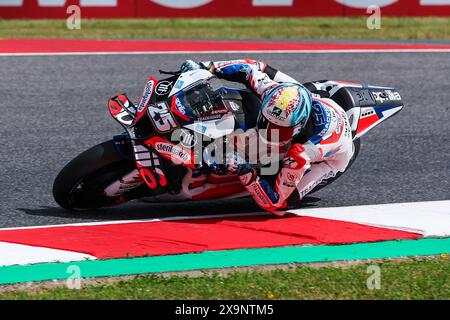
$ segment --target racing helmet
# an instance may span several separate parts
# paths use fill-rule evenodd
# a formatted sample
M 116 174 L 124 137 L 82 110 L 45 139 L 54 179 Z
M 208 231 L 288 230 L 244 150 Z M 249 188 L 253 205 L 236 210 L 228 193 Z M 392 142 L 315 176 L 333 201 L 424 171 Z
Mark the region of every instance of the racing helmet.
M 278 85 L 271 89 L 264 95 L 259 115 L 257 121 L 257 128 L 259 135 L 263 142 L 270 146 L 274 147 L 278 146 L 281 147 L 287 145 L 303 128 L 308 120 L 311 111 L 312 99 L 311 93 L 303 86 L 299 84 L 289 83 L 284 83 Z

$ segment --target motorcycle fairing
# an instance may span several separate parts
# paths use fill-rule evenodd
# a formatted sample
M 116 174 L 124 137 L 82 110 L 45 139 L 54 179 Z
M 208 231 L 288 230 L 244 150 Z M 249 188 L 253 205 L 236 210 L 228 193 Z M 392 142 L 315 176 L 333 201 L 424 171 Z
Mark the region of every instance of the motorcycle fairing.
M 120 125 L 126 129 L 130 127 L 133 123 L 135 118 L 136 111 L 136 107 L 134 105 L 125 94 L 120 94 L 110 99 L 108 103 L 108 108 L 111 115 Z
M 115 181 L 107 187 L 104 191 L 107 196 L 112 197 L 118 197 L 140 186 L 144 183 L 138 170 L 135 169 L 120 179 Z
M 186 128 L 199 133 L 212 139 L 216 139 L 230 134 L 234 132 L 235 126 L 235 120 L 233 114 L 225 114 L 221 119 L 206 121 L 197 122 L 183 126 Z
M 142 179 L 145 181 L 149 188 L 153 190 L 158 188 L 159 186 L 163 187 L 167 186 L 168 182 L 162 170 L 160 161 L 159 156 L 150 150 L 142 144 L 133 143 L 134 154 L 137 168 Z
M 403 108 L 402 98 L 396 89 L 388 87 L 373 86 L 339 81 L 334 81 L 323 80 L 309 83 L 319 91 L 327 92 L 331 99 L 340 105 L 347 113 L 352 130 L 353 139 L 359 138 L 381 122 L 391 117 Z
M 149 105 L 152 101 L 153 100 L 155 100 L 154 95 L 155 86 L 157 85 L 158 81 L 158 80 L 152 77 L 150 77 L 147 82 L 145 86 L 136 110 L 136 115 L 134 123 L 136 123 L 144 116 Z
M 226 89 L 214 75 L 205 70 L 197 70 L 158 81 L 150 76 L 148 80 L 138 107 L 128 114 L 125 123 L 121 123 L 129 135 L 132 152 L 140 175 L 149 187 L 153 189 L 166 186 L 168 182 L 160 168 L 162 157 L 177 163 L 176 157 L 181 155 L 178 160 L 187 167 L 194 168 L 193 154 L 183 148 L 168 141 L 172 131 L 177 128 L 184 128 L 213 139 L 232 133 L 235 127 L 234 111 L 243 108 L 239 100 L 234 104 L 230 101 L 236 98 L 242 99 L 237 90 Z M 210 93 L 205 96 L 212 104 L 212 108 L 204 112 L 193 114 L 197 102 L 202 106 L 200 99 L 196 101 L 195 96 L 189 97 L 190 92 L 202 94 L 202 84 L 206 85 L 205 89 Z M 116 115 L 126 110 L 126 106 L 132 103 L 127 99 L 113 104 L 112 115 Z M 215 100 L 216 96 L 227 95 L 224 100 Z M 117 144 L 123 144 L 122 139 L 118 139 Z
M 171 110 L 173 114 L 180 118 L 184 121 L 188 122 L 192 120 L 190 119 L 194 116 L 192 115 L 187 114 L 188 112 L 181 102 L 181 92 L 178 96 L 176 95 L 172 97 L 170 110 Z
M 153 136 L 144 142 L 145 145 L 149 145 L 155 150 L 162 156 L 167 159 L 176 164 L 181 164 L 186 167 L 195 168 L 194 153 L 192 150 L 186 150 L 183 146 L 175 144 L 162 138 L 157 136 Z
M 371 107 L 361 108 L 360 116 L 355 134 L 354 139 L 359 138 L 366 133 L 371 129 L 383 121 L 387 119 L 401 110 L 404 106 L 379 106 L 377 107 Z
M 182 90 L 188 89 L 190 87 L 195 85 L 198 81 L 203 80 L 210 79 L 208 78 L 214 77 L 214 75 L 208 71 L 203 69 L 198 69 L 200 70 L 196 70 L 185 72 L 178 76 L 168 96 L 170 97 L 171 96 L 177 93 Z

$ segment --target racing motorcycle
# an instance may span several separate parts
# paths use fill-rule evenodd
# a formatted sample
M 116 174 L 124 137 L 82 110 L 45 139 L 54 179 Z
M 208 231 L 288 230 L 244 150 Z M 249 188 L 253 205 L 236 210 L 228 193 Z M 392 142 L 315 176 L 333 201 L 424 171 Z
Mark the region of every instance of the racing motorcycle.
M 83 152 L 67 164 L 56 177 L 53 187 L 53 195 L 59 205 L 67 210 L 88 209 L 112 206 L 137 199 L 153 202 L 195 201 L 217 199 L 231 199 L 249 196 L 236 174 L 219 172 L 212 170 L 199 172 L 193 160 L 200 153 L 205 157 L 211 156 L 206 152 L 211 143 L 228 135 L 237 129 L 247 130 L 255 127 L 261 101 L 251 90 L 231 88 L 207 70 L 195 70 L 187 72 L 161 72 L 171 75 L 161 80 L 150 78 L 145 88 L 143 97 L 136 107 L 124 93 L 109 100 L 108 107 L 113 118 L 124 128 L 124 132 Z M 347 170 L 358 157 L 361 137 L 374 127 L 403 109 L 402 99 L 397 89 L 338 81 L 321 80 L 303 83 L 313 94 L 314 99 L 341 106 L 348 114 L 354 143 L 355 151 Z M 340 173 L 316 186 L 310 193 L 315 192 L 341 177 Z M 294 206 L 299 199 L 294 194 L 287 202 Z M 178 143 L 172 142 L 175 129 L 178 133 Z M 305 133 L 300 132 L 299 139 L 305 139 Z

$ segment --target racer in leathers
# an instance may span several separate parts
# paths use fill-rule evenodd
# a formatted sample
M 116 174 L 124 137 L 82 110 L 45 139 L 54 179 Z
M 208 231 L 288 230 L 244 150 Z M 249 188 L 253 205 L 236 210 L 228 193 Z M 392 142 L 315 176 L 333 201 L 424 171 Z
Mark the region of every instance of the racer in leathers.
M 256 126 L 260 139 L 272 149 L 284 150 L 282 167 L 279 171 L 275 182 L 271 183 L 262 177 L 256 166 L 239 161 L 239 165 L 229 164 L 230 171 L 235 170 L 244 186 L 261 208 L 279 215 L 284 214 L 284 210 L 301 199 L 323 180 L 333 177 L 339 172 L 343 172 L 349 164 L 354 152 L 350 126 L 348 118 L 344 110 L 331 100 L 324 101 L 318 96 L 313 94 L 293 78 L 277 70 L 263 62 L 247 59 L 240 60 L 196 63 L 190 60 L 185 61 L 180 68 L 182 72 L 203 68 L 223 79 L 243 83 L 261 98 L 262 103 Z

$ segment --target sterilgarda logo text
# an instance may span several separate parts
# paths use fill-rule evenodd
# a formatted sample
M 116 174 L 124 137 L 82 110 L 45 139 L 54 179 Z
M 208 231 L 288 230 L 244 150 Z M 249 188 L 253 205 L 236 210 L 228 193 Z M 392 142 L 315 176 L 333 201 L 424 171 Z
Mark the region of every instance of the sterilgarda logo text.
M 144 89 L 141 100 L 140 101 L 137 110 L 138 112 L 142 112 L 143 110 L 148 104 L 150 100 L 152 92 L 153 92 L 154 82 L 153 80 L 149 80 L 144 88 Z
M 156 149 L 159 153 L 164 154 L 170 156 L 172 160 L 179 161 L 183 163 L 189 163 L 191 159 L 191 157 L 189 153 L 180 147 L 176 145 L 171 144 L 169 143 L 159 142 L 154 145 Z

